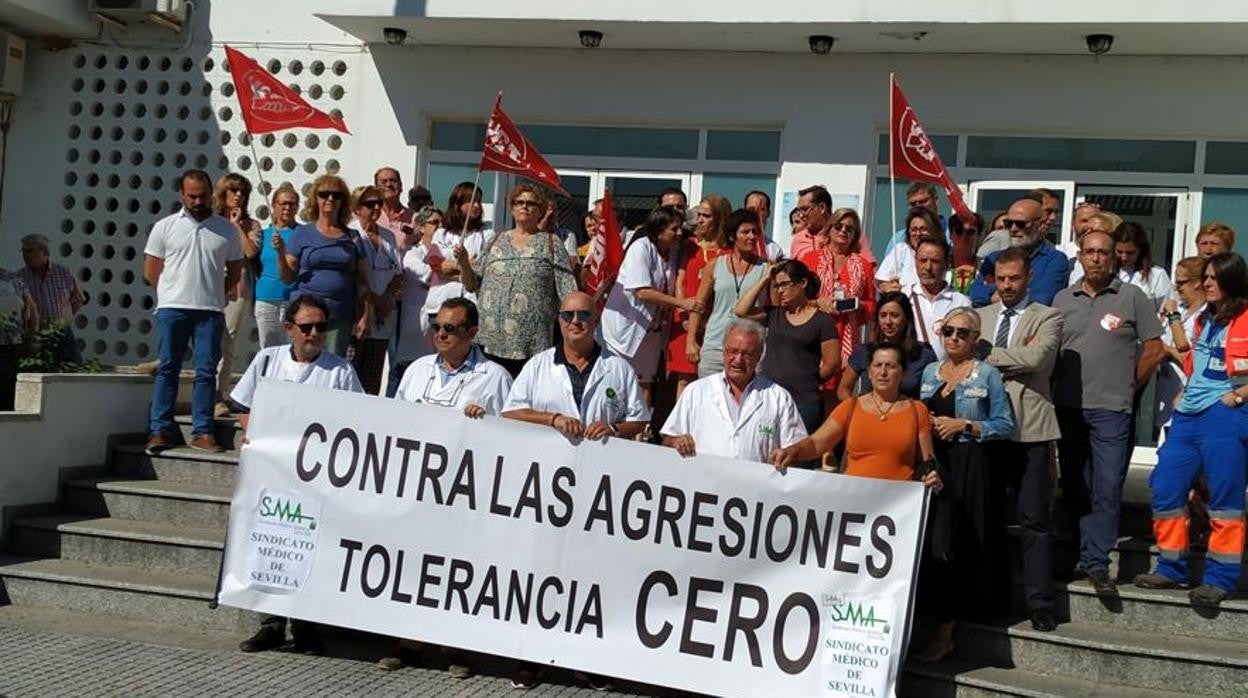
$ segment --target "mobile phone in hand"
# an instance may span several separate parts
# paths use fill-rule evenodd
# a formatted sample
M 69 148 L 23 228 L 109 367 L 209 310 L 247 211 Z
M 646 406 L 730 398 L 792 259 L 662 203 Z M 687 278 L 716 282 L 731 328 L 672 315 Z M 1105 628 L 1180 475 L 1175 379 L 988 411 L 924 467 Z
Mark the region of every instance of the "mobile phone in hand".
M 839 299 L 835 301 L 835 310 L 839 313 L 844 313 L 857 311 L 859 308 L 859 298 L 849 298 L 847 299 Z

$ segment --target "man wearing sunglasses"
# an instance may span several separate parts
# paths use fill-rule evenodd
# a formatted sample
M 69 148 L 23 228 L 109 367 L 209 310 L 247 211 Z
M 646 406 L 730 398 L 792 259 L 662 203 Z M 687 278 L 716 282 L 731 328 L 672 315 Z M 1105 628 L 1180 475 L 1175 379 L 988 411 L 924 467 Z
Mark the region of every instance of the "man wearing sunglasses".
M 1072 262 L 1046 239 L 1042 227 L 1045 214 L 1038 195 L 1034 199 L 1029 196 L 1015 201 L 1008 210 L 1002 225 L 1009 235 L 1011 247 L 1020 248 L 1028 255 L 1031 271 L 1030 297 L 1032 301 L 1050 306 L 1059 292 L 1067 286 Z M 994 280 L 995 265 L 999 252 L 993 252 L 983 260 L 977 277 L 970 290 L 970 296 L 974 307 L 987 306 L 999 300 Z
M 596 342 L 594 336 L 597 327 L 593 299 L 583 292 L 575 291 L 564 297 L 558 315 L 558 324 L 563 338 L 561 343 L 534 356 L 526 363 L 514 382 L 503 410 L 503 416 L 553 428 L 569 438 L 601 439 L 612 435 L 631 439 L 644 431 L 650 417 L 636 374 L 627 360 L 614 354 Z
M 230 395 L 244 431 L 248 430 L 250 410 L 256 389 L 262 380 L 276 380 L 360 393 L 364 392 L 352 366 L 343 358 L 324 350 L 324 340 L 329 327 L 327 305 L 318 296 L 308 294 L 297 298 L 285 308 L 284 327 L 291 344 L 263 348 L 255 357 Z M 250 638 L 240 643 L 239 650 L 250 653 L 275 649 L 286 644 L 287 619 L 279 616 L 267 616 L 262 620 L 260 629 Z M 290 628 L 296 651 L 311 655 L 324 654 L 324 647 L 317 635 L 316 623 L 291 619 Z
M 441 304 L 436 316 L 429 324 L 430 336 L 437 353 L 421 357 L 410 364 L 404 373 L 395 395 L 396 399 L 458 409 L 469 417 L 496 416 L 500 414 L 512 384 L 512 379 L 502 366 L 487 359 L 474 341 L 478 332 L 479 314 L 476 305 L 467 298 L 451 298 Z

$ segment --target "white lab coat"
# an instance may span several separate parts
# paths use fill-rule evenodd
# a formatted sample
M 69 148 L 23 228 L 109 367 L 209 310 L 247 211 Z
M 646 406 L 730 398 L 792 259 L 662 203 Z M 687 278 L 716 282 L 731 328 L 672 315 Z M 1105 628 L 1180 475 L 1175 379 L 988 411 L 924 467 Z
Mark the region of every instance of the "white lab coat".
M 808 435 L 792 398 L 787 390 L 760 374 L 749 384 L 735 421 L 729 407 L 726 375 L 721 371 L 689 383 L 660 432 L 665 436 L 691 435 L 698 454 L 717 455 L 764 463 L 768 462 L 772 450 L 794 444 Z
M 359 393 L 364 391 L 352 366 L 344 359 L 326 350 L 321 351 L 315 360 L 309 363 L 296 361 L 291 344 L 263 348 L 257 353 L 230 395 L 230 399 L 241 407 L 250 409 L 256 389 L 262 380 L 275 380 Z
M 512 378 L 500 365 L 487 359 L 478 347 L 474 347 L 467 359 L 472 365 L 444 381 L 437 354 L 426 355 L 415 360 L 406 370 L 396 392 L 396 399 L 462 410 L 467 404 L 475 404 L 484 408 L 487 414 L 496 416 L 500 414 L 512 385 Z
M 649 420 L 651 415 L 643 397 L 635 372 L 628 362 L 604 347 L 590 372 L 580 407 L 576 403 L 566 366 L 555 362 L 556 347 L 552 347 L 532 357 L 524 366 L 514 382 L 503 411 L 531 409 L 571 416 L 576 414 L 585 426 L 600 421 L 613 425 L 625 422 L 644 422 Z

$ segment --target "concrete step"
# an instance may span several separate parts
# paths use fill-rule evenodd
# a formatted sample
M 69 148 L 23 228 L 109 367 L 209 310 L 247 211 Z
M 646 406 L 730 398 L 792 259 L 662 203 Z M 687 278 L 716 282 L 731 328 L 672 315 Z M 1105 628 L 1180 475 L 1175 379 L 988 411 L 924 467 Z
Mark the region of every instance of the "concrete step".
M 141 444 L 115 447 L 112 454 L 112 463 L 118 475 L 140 479 L 153 479 L 171 482 L 187 482 L 229 488 L 234 488 L 240 454 L 237 450 L 223 453 L 210 453 L 187 447 L 173 448 L 155 455 L 148 455 Z
M 1187 589 L 1163 590 L 1147 590 L 1128 585 L 1120 585 L 1118 598 L 1100 599 L 1087 581 L 1078 581 L 1066 586 L 1066 599 L 1070 620 L 1076 623 L 1096 624 L 1101 626 L 1164 635 L 1248 643 L 1248 600 L 1232 598 L 1226 601 L 1216 610 L 1193 607 L 1189 600 Z
M 929 664 L 911 662 L 905 667 L 900 681 L 898 695 L 902 698 L 983 698 L 999 696 L 1017 696 L 1029 698 L 1172 698 L 1181 694 L 1100 683 L 1066 676 L 1047 675 L 1016 668 L 1012 669 L 994 667 L 968 662 L 944 662 Z
M 66 486 L 65 505 L 72 512 L 132 520 L 160 522 L 184 526 L 198 526 L 221 530 L 227 525 L 232 488 L 194 483 L 153 480 L 134 480 L 118 478 L 91 478 L 70 481 Z
M 215 575 L 193 575 L 145 570 L 123 566 L 92 564 L 74 560 L 16 558 L 0 557 L 0 582 L 9 601 L 17 605 L 86 612 L 102 616 L 142 619 L 192 628 L 210 629 L 240 633 L 254 630 L 259 618 L 257 614 L 223 606 L 213 609 L 208 606 L 214 595 Z
M 1182 690 L 1190 695 L 1209 696 L 1248 696 L 1248 643 L 1182 637 L 1116 628 L 1087 623 L 1066 623 L 1049 633 L 1037 632 L 1025 622 L 1005 628 L 969 623 L 959 624 L 957 631 L 957 657 L 981 659 L 985 664 L 1019 668 L 1029 672 L 1078 678 L 1087 681 L 1153 690 Z
M 214 431 L 214 436 L 219 444 L 230 450 L 237 450 L 241 447 L 244 432 L 237 417 L 232 417 L 214 419 L 213 427 Z M 189 443 L 192 437 L 192 417 L 188 414 L 175 416 L 175 422 L 185 443 Z
M 214 578 L 219 570 L 225 535 L 224 528 L 178 526 L 166 523 L 110 518 L 86 518 L 82 515 L 67 514 L 21 519 L 13 522 L 14 551 L 21 555 L 53 557 L 90 564 L 118 565 L 153 571 L 177 572 Z
M 111 617 L 104 621 L 98 614 L 52 608 L 10 604 L 0 607 L 0 627 L 19 628 L 33 631 L 74 636 L 76 643 L 88 638 L 105 638 L 111 642 L 126 642 L 196 650 L 235 652 L 240 640 L 240 632 L 188 627 L 162 622 L 158 619 L 135 619 Z

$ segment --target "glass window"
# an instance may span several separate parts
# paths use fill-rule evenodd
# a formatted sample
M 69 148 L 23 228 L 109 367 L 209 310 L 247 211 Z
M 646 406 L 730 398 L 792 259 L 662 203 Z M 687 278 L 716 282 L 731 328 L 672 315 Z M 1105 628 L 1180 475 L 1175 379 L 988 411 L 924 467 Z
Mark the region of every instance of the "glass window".
M 472 182 L 476 177 L 478 166 L 474 163 L 446 163 L 430 162 L 426 187 L 430 190 L 435 206 L 443 209 L 446 205 L 451 191 L 455 185 L 461 182 Z M 479 185 L 483 191 L 483 203 L 487 204 L 494 201 L 497 177 L 493 172 L 482 173 Z
M 767 175 L 749 174 L 705 173 L 703 177 L 702 192 L 703 196 L 711 194 L 720 194 L 728 199 L 733 209 L 743 208 L 746 194 L 755 190 L 766 192 L 773 200 L 771 218 L 768 223 L 767 234 L 774 239 L 776 214 L 774 201 L 776 185 L 776 177 Z M 787 217 L 787 213 L 781 213 L 781 218 Z
M 957 158 L 958 137 L 954 135 L 939 135 L 927 134 L 944 165 L 950 168 L 956 166 Z M 889 165 L 889 133 L 884 133 L 879 135 L 877 147 L 877 162 L 881 165 Z
M 485 125 L 481 123 L 471 123 L 434 121 L 431 128 L 430 149 L 471 152 L 479 152 L 483 150 L 484 142 Z
M 970 136 L 967 140 L 966 166 L 971 167 L 1018 169 L 1189 173 L 1195 170 L 1195 141 L 1181 141 L 1015 137 Z
M 780 132 L 770 131 L 732 131 L 712 130 L 708 132 L 706 158 L 712 160 L 735 160 L 744 161 L 775 162 L 779 160 L 780 150 Z
M 1209 141 L 1206 147 L 1206 155 L 1205 172 L 1212 174 L 1248 174 L 1248 142 L 1227 142 Z
M 1226 224 L 1236 231 L 1234 251 L 1248 258 L 1248 189 L 1214 188 L 1204 188 L 1200 226 L 1213 221 Z
M 886 177 L 880 177 L 875 179 L 875 187 L 869 219 L 863 222 L 869 229 L 871 249 L 878 259 L 886 254 L 891 240 L 896 231 L 892 226 L 892 211 L 890 205 L 890 180 Z M 895 190 L 896 196 L 895 200 L 897 216 L 897 230 L 902 227 L 907 210 L 906 192 L 911 183 L 904 180 L 897 180 Z M 942 191 L 938 186 L 939 200 L 937 213 L 946 218 L 951 215 L 952 210 Z

